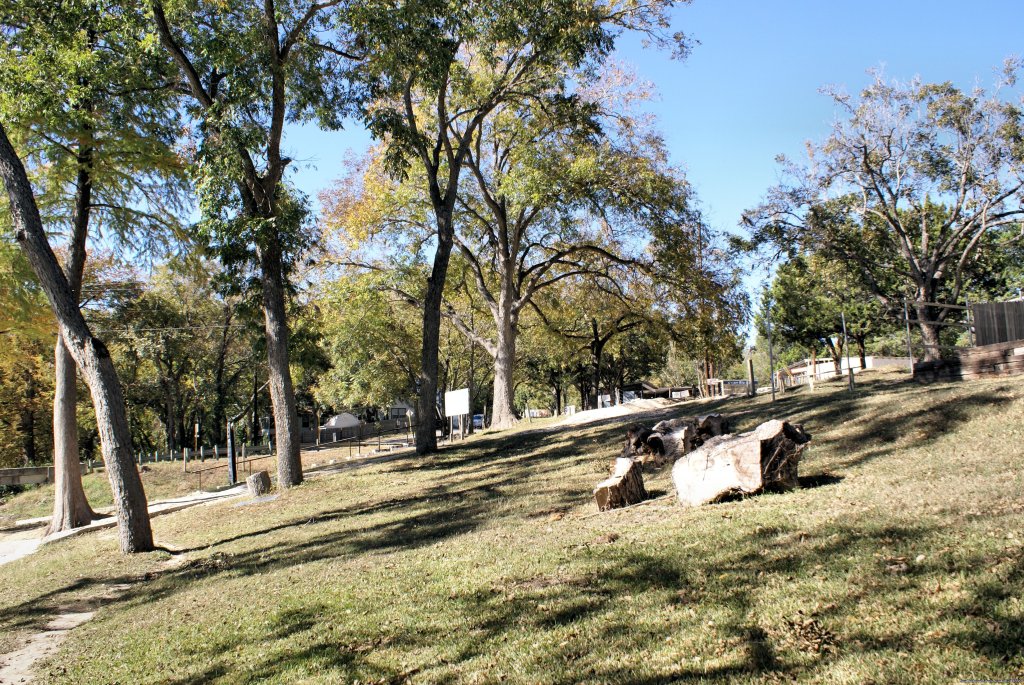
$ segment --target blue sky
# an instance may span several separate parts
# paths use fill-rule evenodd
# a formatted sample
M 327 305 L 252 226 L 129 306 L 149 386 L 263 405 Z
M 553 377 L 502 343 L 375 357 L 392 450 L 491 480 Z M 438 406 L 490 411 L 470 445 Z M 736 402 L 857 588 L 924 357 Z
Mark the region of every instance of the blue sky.
M 833 83 L 855 93 L 871 82 L 867 70 L 882 67 L 888 77 L 906 80 L 918 75 L 925 81 L 952 81 L 960 87 L 991 86 L 1005 57 L 1024 54 L 1024 0 L 975 0 L 971 2 L 909 0 L 813 1 L 698 0 L 675 10 L 675 27 L 701 42 L 686 61 L 679 62 L 656 50 L 644 50 L 636 38 L 624 37 L 617 58 L 634 66 L 642 77 L 654 83 L 661 95 L 649 108 L 657 115 L 674 163 L 684 166 L 713 228 L 735 231 L 742 210 L 756 205 L 766 190 L 778 180 L 777 154 L 803 160 L 805 140 L 822 140 L 836 115 L 828 98 L 819 94 L 820 87 Z M 311 197 L 343 173 L 345 150 L 364 150 L 370 139 L 364 131 L 353 129 L 338 133 L 325 133 L 306 127 L 290 131 L 286 142 L 298 162 L 293 180 Z

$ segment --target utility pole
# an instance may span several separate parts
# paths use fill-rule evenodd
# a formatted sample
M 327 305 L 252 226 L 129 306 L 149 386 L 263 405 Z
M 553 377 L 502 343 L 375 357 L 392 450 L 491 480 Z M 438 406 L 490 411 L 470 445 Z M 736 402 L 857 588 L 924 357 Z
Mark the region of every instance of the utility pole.
M 906 298 L 904 298 L 904 311 L 906 330 L 906 337 L 908 353 L 908 362 L 911 375 L 913 378 L 914 372 L 914 359 L 912 350 L 911 335 L 908 304 Z
M 772 335 L 771 318 L 771 301 L 769 298 L 766 308 L 766 317 L 767 331 L 769 350 L 770 375 L 771 385 L 771 400 L 773 403 L 776 399 L 776 385 Z
M 844 348 L 846 352 L 847 369 L 849 380 L 849 390 L 854 391 L 854 378 L 852 366 L 850 360 L 850 354 L 847 333 L 847 328 L 845 320 L 845 313 L 844 309 L 841 313 L 843 330 Z

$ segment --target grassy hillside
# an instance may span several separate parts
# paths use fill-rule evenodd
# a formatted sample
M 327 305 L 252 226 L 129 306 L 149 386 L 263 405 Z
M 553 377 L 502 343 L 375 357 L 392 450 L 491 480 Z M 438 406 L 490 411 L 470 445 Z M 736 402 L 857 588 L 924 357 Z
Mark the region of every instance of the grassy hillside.
M 59 654 L 40 669 L 42 683 L 399 683 L 590 683 L 733 682 L 912 683 L 1024 677 L 1024 532 L 1024 383 L 1020 380 L 918 386 L 881 375 L 850 396 L 839 384 L 787 395 L 772 407 L 765 398 L 724 403 L 744 430 L 777 415 L 801 422 L 815 438 L 802 463 L 804 489 L 688 510 L 672 501 L 668 471 L 646 478 L 653 502 L 598 515 L 589 493 L 621 446 L 622 422 L 477 437 L 428 460 L 412 457 L 310 481 L 272 501 L 244 506 L 224 502 L 154 519 L 159 542 L 183 552 L 119 558 L 111 532 L 70 539 L 0 569 L 0 650 L 16 642 L 57 607 L 88 604 L 118 582 L 132 587 L 104 605 L 94 620 L 73 631 Z

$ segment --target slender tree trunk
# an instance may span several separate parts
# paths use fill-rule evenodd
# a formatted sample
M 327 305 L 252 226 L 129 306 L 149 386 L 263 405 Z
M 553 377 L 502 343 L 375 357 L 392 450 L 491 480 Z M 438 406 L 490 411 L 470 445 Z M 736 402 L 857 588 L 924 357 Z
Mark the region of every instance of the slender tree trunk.
M 592 321 L 594 333 L 594 338 L 591 343 L 592 360 L 593 366 L 593 388 L 595 400 L 594 404 L 594 408 L 601 409 L 601 379 L 603 348 L 605 343 L 597 335 L 597 326 L 596 321 Z
M 865 339 L 862 335 L 861 337 L 854 338 L 858 348 L 858 351 L 861 371 L 862 370 L 866 369 L 866 352 Z
M 843 375 L 842 364 L 842 357 L 843 349 L 842 345 L 834 345 L 829 340 L 828 348 L 834 364 L 834 374 L 837 378 Z
M 5 129 L 0 124 L 0 173 L 8 192 L 12 222 L 16 231 L 16 238 L 46 294 L 58 323 L 60 333 L 91 391 L 106 467 L 109 477 L 118 518 L 120 546 L 123 553 L 153 550 L 153 540 L 144 491 L 131 454 L 131 437 L 126 415 L 124 397 L 111 357 L 105 345 L 91 334 L 66 279 L 48 243 L 32 190 L 23 166 L 8 138 Z
M 165 390 L 165 423 L 166 445 L 169 453 L 173 452 L 176 447 L 176 440 L 174 424 L 175 424 L 175 418 L 174 401 L 172 393 L 169 388 Z M 168 386 L 170 385 L 170 381 L 168 381 Z
M 437 451 L 437 443 L 435 421 L 438 384 L 438 362 L 442 299 L 453 242 L 453 235 L 451 223 L 451 208 L 437 212 L 438 242 L 431 273 L 428 279 L 424 301 L 420 383 L 420 392 L 417 402 L 418 423 L 416 433 L 416 452 L 421 455 Z
M 260 443 L 261 433 L 259 419 L 259 397 L 258 378 L 254 369 L 253 378 L 252 407 L 250 423 L 251 439 L 252 444 L 256 445 Z
M 87 500 L 82 483 L 75 408 L 77 404 L 76 365 L 65 345 L 62 338 L 58 337 L 55 352 L 56 380 L 53 420 L 55 489 L 54 510 L 47 532 L 49 534 L 86 525 L 94 519 L 95 515 Z
M 78 442 L 77 407 L 77 375 L 74 361 L 62 338 L 58 336 L 55 348 L 55 387 L 53 421 L 55 486 L 53 515 L 47 532 L 50 534 L 89 524 L 96 516 L 87 501 L 81 479 L 80 456 Z M 73 297 L 78 303 L 87 257 L 86 246 L 91 212 L 94 151 L 90 140 L 79 145 L 75 203 L 72 211 L 71 230 L 65 274 Z M 85 107 L 91 112 L 93 103 L 85 103 Z M 90 135 L 87 127 L 84 134 Z
M 277 452 L 278 482 L 279 487 L 291 487 L 302 483 L 303 476 L 300 452 L 301 436 L 294 391 L 289 364 L 288 335 L 285 306 L 285 298 L 280 249 L 276 236 L 271 236 L 270 244 L 261 251 L 260 256 L 268 358 L 269 384 L 275 424 L 275 440 Z
M 22 458 L 25 466 L 29 466 L 37 462 L 37 457 L 35 428 L 36 420 L 34 403 L 36 391 L 32 368 L 26 368 L 24 374 L 24 390 L 18 428 L 21 437 L 22 447 Z

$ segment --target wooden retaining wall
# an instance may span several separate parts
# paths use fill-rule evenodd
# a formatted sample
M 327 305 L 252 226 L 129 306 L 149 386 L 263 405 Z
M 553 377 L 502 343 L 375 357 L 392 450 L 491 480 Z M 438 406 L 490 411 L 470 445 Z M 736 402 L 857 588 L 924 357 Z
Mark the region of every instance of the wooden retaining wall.
M 1024 340 L 1013 341 L 981 346 L 958 351 L 953 359 L 934 362 L 919 362 L 914 365 L 915 379 L 927 382 L 939 380 L 971 380 L 1008 375 L 1024 374 Z

